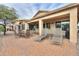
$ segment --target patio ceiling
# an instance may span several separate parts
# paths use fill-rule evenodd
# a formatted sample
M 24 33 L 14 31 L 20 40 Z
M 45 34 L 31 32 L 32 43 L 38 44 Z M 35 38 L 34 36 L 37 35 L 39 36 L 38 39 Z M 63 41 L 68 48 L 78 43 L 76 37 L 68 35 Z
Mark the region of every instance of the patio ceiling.
M 31 25 L 35 24 L 38 24 L 40 22 L 38 21 L 31 21 L 33 22 L 28 22 L 28 24 L 33 24 Z

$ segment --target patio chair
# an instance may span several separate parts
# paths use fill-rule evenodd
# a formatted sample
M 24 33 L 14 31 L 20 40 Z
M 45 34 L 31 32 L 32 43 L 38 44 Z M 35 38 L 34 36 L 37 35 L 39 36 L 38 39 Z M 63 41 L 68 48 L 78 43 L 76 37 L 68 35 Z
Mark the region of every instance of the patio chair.
M 20 37 L 24 36 L 23 35 L 22 30 L 19 30 L 19 33 L 16 34 Z
M 42 35 L 37 37 L 35 41 L 41 41 L 46 38 L 48 34 L 46 33 L 42 34 Z
M 56 28 L 53 33 L 53 35 L 52 40 L 53 44 L 60 45 L 63 43 L 63 39 L 62 30 L 61 28 Z
M 30 37 L 30 31 L 28 30 L 24 31 L 26 30 L 22 30 L 20 31 L 19 32 L 19 36 L 22 37 Z
M 30 37 L 31 36 L 30 31 L 31 30 L 26 30 L 25 37 Z
M 31 34 L 29 35 L 33 37 L 34 35 L 34 31 L 32 30 L 27 31 Z

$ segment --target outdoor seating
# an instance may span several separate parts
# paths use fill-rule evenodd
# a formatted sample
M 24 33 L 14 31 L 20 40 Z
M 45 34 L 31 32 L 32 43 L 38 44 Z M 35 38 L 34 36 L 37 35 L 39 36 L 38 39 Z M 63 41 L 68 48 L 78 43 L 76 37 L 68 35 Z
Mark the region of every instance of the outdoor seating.
M 14 34 L 16 38 L 20 38 L 21 36 L 19 32 L 18 33 L 14 31 Z
M 34 31 L 33 30 L 29 30 L 30 32 L 30 36 L 34 36 Z
M 25 37 L 30 37 L 31 33 L 30 35 L 30 30 L 26 30 Z
M 24 34 L 22 30 L 18 30 L 20 31 L 13 31 L 15 32 L 15 36 L 22 37 Z
M 25 32 L 25 30 L 21 30 L 19 33 L 19 36 L 22 37 L 30 37 L 30 30 L 26 30 Z
M 35 41 L 41 41 L 46 38 L 48 34 L 46 33 L 42 34 L 42 35 L 37 37 Z
M 24 36 L 24 33 L 22 29 L 20 32 L 19 30 L 19 36 L 22 37 Z
M 52 40 L 53 44 L 60 45 L 63 43 L 63 37 L 61 28 L 56 28 L 53 33 L 53 35 Z

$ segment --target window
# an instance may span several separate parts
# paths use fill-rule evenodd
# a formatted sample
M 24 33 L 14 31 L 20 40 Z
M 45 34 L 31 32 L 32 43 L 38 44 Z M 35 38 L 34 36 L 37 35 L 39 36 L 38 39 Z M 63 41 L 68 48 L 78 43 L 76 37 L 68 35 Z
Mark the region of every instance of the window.
M 56 22 L 56 28 L 61 28 L 61 22 Z
M 43 23 L 43 28 L 50 28 L 50 23 L 45 23 L 44 25 Z
M 66 21 L 61 23 L 62 26 L 62 30 L 65 31 L 70 28 L 69 23 L 70 25 L 69 21 Z

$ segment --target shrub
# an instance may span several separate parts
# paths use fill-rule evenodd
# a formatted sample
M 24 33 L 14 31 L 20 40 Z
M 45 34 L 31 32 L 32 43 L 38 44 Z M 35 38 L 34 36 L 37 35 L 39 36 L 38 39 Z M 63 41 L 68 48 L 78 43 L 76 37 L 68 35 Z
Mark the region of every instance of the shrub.
M 2 25 L 0 25 L 0 32 L 3 32 L 4 30 L 4 26 Z

